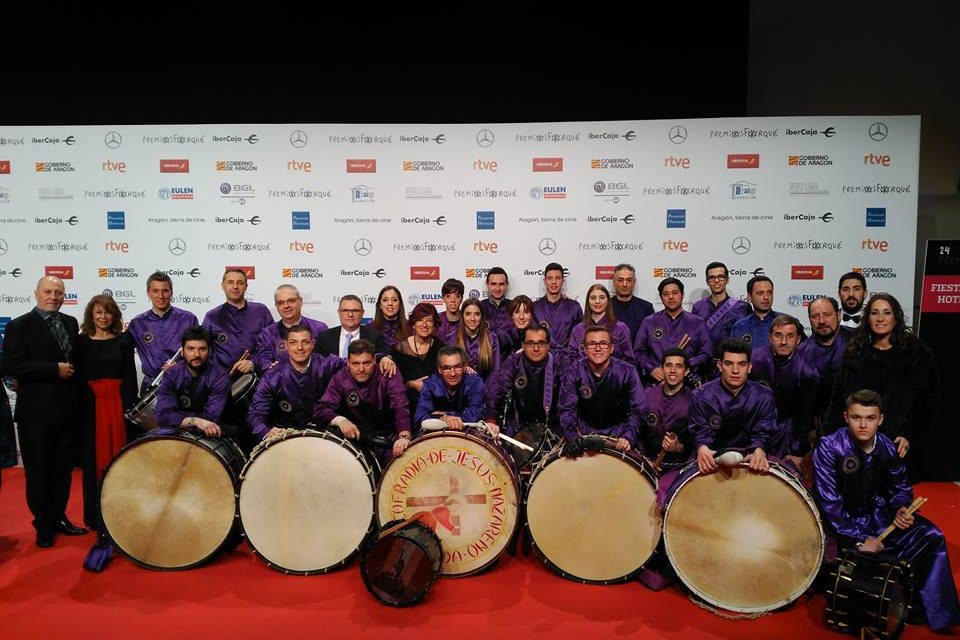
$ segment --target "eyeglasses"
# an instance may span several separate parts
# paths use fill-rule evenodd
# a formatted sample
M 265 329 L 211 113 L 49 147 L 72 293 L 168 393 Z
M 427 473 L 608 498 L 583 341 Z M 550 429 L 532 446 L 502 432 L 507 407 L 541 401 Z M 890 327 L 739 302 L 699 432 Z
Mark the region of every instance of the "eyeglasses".
M 778 332 L 774 332 L 772 335 L 773 338 L 778 341 L 782 341 L 785 340 L 790 341 L 798 339 L 799 335 L 797 334 L 786 334 Z
M 708 281 L 722 281 L 727 279 L 727 276 L 723 275 L 711 275 L 706 277 L 707 282 Z
M 538 349 L 546 348 L 548 346 L 548 342 L 544 341 L 536 341 L 528 340 L 523 342 L 523 345 L 526 347 Z
M 605 349 L 611 346 L 611 343 L 606 341 L 591 341 L 583 343 L 587 349 Z
M 441 372 L 445 373 L 453 371 L 457 371 L 465 369 L 463 364 L 457 364 L 455 365 L 440 365 L 439 368 Z
M 339 313 L 352 314 L 358 314 L 363 312 L 363 310 L 361 309 L 346 308 L 344 309 L 339 309 L 338 311 Z

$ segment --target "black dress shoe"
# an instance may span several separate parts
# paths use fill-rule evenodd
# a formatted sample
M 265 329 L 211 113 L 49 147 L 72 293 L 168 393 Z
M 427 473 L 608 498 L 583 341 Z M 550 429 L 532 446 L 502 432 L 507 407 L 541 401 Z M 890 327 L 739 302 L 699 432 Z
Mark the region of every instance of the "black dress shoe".
M 36 546 L 42 548 L 49 548 L 53 546 L 53 536 L 51 533 L 47 532 L 38 531 L 36 535 Z
M 72 524 L 68 519 L 64 518 L 56 524 L 55 530 L 60 533 L 70 536 L 76 536 L 83 535 L 88 533 L 88 529 L 82 527 L 78 527 Z

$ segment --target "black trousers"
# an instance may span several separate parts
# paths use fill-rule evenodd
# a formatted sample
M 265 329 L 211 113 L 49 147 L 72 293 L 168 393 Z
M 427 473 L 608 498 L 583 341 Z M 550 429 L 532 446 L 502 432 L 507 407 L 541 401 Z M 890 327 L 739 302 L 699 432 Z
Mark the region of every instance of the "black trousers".
M 28 422 L 19 424 L 20 443 L 25 471 L 27 505 L 34 517 L 33 524 L 38 531 L 53 532 L 56 525 L 64 516 L 70 492 L 72 468 L 77 456 L 78 424 L 75 420 L 57 422 Z

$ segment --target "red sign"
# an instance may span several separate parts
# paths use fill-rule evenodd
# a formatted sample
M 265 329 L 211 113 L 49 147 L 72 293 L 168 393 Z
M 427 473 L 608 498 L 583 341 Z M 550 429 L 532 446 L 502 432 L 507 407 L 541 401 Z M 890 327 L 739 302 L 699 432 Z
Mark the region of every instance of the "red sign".
M 376 159 L 346 159 L 346 173 L 376 173 Z
M 251 280 L 255 279 L 255 266 L 241 266 L 232 265 L 228 266 L 225 266 L 224 271 L 240 271 L 244 273 L 247 280 Z
M 11 174 L 11 161 L 7 160 L 0 160 L 0 174 Z
M 563 171 L 563 157 L 553 157 L 551 158 L 533 158 L 532 163 L 532 172 L 559 172 Z
M 160 159 L 160 173 L 189 173 L 189 159 Z
M 824 277 L 824 265 L 792 265 L 791 270 L 791 279 L 796 280 L 822 280 Z
M 605 280 L 612 279 L 614 274 L 615 266 L 612 265 L 608 266 L 595 266 L 595 279 L 600 280 Z
M 45 276 L 54 276 L 63 279 L 74 279 L 74 266 L 45 266 Z
M 922 312 L 943 313 L 960 313 L 960 275 L 925 275 L 923 282 L 923 289 L 921 299 L 921 308 Z
M 439 266 L 410 266 L 410 280 L 440 280 L 440 270 Z
M 728 154 L 727 159 L 727 169 L 752 169 L 759 168 L 760 164 L 760 154 Z

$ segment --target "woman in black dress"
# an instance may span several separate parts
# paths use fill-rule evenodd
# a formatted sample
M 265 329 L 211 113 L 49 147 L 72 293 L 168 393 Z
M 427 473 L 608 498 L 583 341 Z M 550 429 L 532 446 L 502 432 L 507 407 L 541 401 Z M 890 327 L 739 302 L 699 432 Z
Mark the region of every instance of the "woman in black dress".
M 128 431 L 128 426 L 124 419 L 124 410 L 135 404 L 137 391 L 133 341 L 127 333 L 122 331 L 122 314 L 113 298 L 106 295 L 96 295 L 86 305 L 78 343 L 78 371 L 82 380 L 83 418 L 83 459 L 84 519 L 87 526 L 96 529 L 100 529 L 98 486 L 109 463 L 134 434 Z
M 407 398 L 411 409 L 410 413 L 412 421 L 424 380 L 437 371 L 437 353 L 443 345 L 435 333 L 439 323 L 439 314 L 431 303 L 420 302 L 411 312 L 408 320 L 412 335 L 394 345 L 391 351 L 391 355 L 404 379 Z M 415 434 L 420 430 L 411 423 L 411 433 Z

